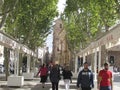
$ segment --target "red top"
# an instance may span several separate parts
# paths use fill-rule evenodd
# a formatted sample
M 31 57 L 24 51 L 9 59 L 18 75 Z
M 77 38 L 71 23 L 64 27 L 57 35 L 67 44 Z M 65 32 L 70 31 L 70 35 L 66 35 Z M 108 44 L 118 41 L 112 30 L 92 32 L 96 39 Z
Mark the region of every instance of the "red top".
M 45 67 L 42 68 L 41 67 L 39 71 L 40 75 L 41 76 L 46 76 L 48 72 L 48 69 Z
M 110 79 L 111 77 L 112 79 L 112 72 L 108 70 L 101 70 L 99 74 L 99 77 L 103 78 L 102 79 L 100 83 L 100 86 L 111 86 Z

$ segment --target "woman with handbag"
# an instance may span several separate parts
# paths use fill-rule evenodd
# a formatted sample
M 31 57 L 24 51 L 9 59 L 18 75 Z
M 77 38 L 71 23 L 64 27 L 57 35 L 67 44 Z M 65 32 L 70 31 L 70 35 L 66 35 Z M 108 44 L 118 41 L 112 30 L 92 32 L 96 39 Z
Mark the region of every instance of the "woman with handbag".
M 45 83 L 47 80 L 48 70 L 45 64 L 43 64 L 41 68 L 40 67 L 38 74 L 37 72 L 37 76 L 40 75 L 41 81 L 40 81 L 42 84 L 43 89 L 45 87 Z

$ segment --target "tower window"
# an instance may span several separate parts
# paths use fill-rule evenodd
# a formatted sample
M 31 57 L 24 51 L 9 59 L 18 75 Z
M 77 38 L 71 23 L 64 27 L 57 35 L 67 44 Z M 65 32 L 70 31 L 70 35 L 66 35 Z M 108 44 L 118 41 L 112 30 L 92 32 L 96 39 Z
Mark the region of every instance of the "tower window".
M 62 24 L 60 24 L 60 28 L 62 28 Z

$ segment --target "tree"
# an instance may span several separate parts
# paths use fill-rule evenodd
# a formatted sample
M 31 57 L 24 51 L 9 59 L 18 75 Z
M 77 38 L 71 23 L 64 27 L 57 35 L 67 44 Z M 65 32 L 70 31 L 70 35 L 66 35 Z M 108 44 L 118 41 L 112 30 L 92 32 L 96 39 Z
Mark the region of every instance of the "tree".
M 18 40 L 23 44 L 27 45 L 28 46 L 32 49 L 34 50 L 37 47 L 43 45 L 47 36 L 51 31 L 50 30 L 51 25 L 54 18 L 57 14 L 56 5 L 58 0 L 19 0 L 14 10 L 10 11 L 8 16 L 6 20 L 5 29 L 6 32 Z
M 119 13 L 120 8 L 119 7 L 120 5 L 119 0 L 66 0 L 66 7 L 63 15 L 62 16 L 64 20 L 65 24 L 65 28 L 67 32 L 67 39 L 69 47 L 70 48 L 72 48 L 72 50 L 79 50 L 84 48 L 92 41 L 97 37 L 98 37 L 101 32 L 103 29 L 104 28 L 106 32 L 110 29 L 108 28 L 114 24 L 115 24 L 116 20 L 119 19 Z
M 9 13 L 9 12 L 13 11 L 18 1 L 19 0 L 0 0 L 0 19 L 1 17 L 0 26 L 0 30 L 6 21 L 7 16 Z

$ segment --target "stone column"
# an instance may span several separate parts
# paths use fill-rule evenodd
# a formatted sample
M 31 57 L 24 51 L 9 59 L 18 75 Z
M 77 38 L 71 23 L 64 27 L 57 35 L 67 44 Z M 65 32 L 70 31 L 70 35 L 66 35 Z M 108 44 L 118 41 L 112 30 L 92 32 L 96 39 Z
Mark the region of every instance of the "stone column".
M 36 70 L 35 63 L 37 60 L 34 56 L 33 59 L 33 72 L 37 71 Z
M 94 53 L 92 53 L 91 56 L 91 63 L 92 67 L 91 68 L 93 72 L 94 70 Z
M 99 54 L 98 65 L 98 71 L 100 71 L 101 67 L 101 45 L 99 48 Z
M 14 74 L 18 76 L 19 72 L 19 51 L 17 50 L 15 50 L 14 53 L 15 64 L 14 67 Z
M 97 50 L 95 48 L 94 60 L 94 76 L 95 82 L 97 79 L 97 75 L 96 77 L 97 73 L 96 71 L 97 69 Z
M 19 52 L 19 75 L 22 75 L 22 61 L 23 61 L 22 57 L 22 53 Z
M 75 61 L 75 74 L 77 74 L 78 62 L 78 56 L 76 56 Z
M 27 73 L 30 73 L 30 60 L 31 62 L 30 58 L 31 59 L 29 54 L 28 56 L 27 54 Z
M 83 63 L 86 61 L 85 52 L 83 55 Z

